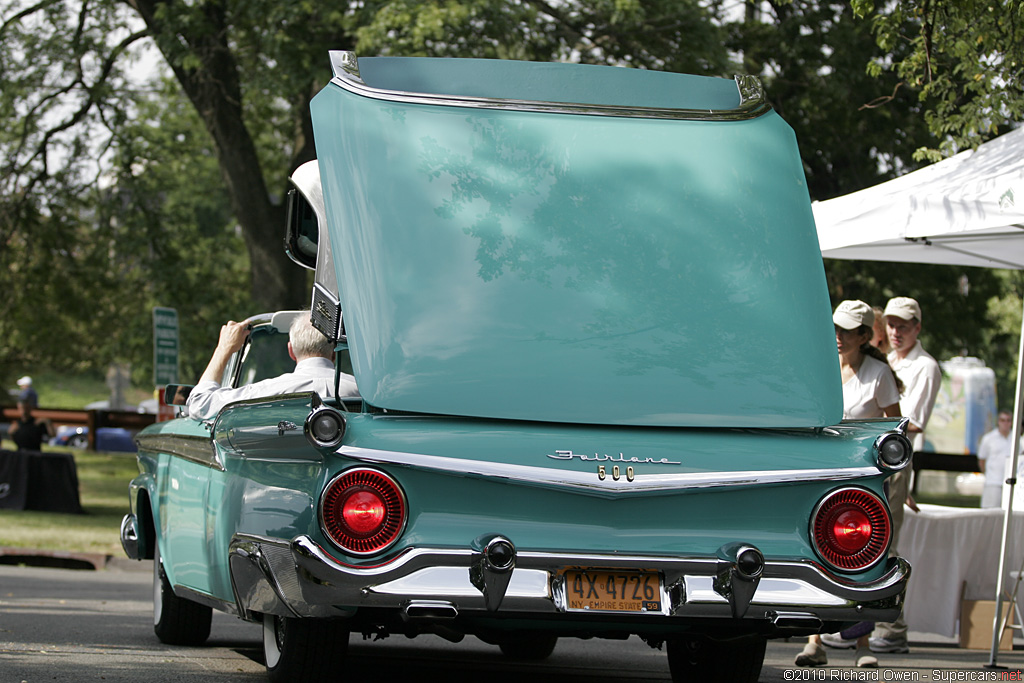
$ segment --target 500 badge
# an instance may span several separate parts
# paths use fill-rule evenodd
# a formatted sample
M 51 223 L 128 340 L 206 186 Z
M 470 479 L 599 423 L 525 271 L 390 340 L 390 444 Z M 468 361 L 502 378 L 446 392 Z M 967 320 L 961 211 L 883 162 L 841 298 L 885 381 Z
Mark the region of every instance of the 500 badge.
M 615 481 L 619 481 L 622 475 L 622 471 L 619 465 L 615 465 L 611 467 L 610 476 Z M 608 469 L 606 465 L 599 465 L 597 468 L 598 479 L 604 481 L 609 475 Z M 625 477 L 627 481 L 632 482 L 635 478 L 634 468 L 631 466 L 625 467 Z

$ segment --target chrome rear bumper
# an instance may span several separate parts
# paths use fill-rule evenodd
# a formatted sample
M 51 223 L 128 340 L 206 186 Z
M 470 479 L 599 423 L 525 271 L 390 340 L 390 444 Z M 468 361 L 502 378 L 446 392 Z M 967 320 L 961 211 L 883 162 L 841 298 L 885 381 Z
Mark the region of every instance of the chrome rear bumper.
M 744 592 L 723 559 L 538 552 L 518 552 L 506 579 L 488 567 L 482 551 L 474 548 L 411 548 L 376 566 L 351 566 L 336 559 L 308 537 L 300 536 L 288 543 L 280 540 L 238 535 L 231 544 L 229 564 L 240 615 L 253 619 L 257 613 L 304 617 L 346 617 L 366 608 L 394 610 L 407 617 L 437 618 L 505 616 L 552 619 L 564 614 L 573 621 L 612 616 L 616 621 L 650 625 L 652 619 L 664 624 L 723 619 L 759 620 L 760 631 L 780 634 L 816 631 L 824 621 L 893 621 L 900 611 L 911 566 L 900 558 L 889 558 L 885 575 L 867 584 L 843 581 L 810 562 L 767 562 L 745 598 L 736 598 Z M 574 568 L 654 571 L 663 578 L 664 588 L 658 612 L 620 613 L 568 611 L 563 571 Z

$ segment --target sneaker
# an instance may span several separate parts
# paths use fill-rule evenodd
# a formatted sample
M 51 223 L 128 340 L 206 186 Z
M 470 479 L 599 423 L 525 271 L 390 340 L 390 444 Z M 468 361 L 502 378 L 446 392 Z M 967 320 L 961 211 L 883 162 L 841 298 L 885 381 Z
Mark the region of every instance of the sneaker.
M 905 654 L 910 652 L 908 644 L 905 640 L 897 640 L 879 637 L 870 638 L 869 645 L 871 651 L 877 653 L 888 653 Z
M 836 633 L 837 634 L 821 634 L 820 637 L 822 644 L 828 647 L 838 649 L 852 649 L 856 646 L 857 640 L 855 639 L 848 639 L 842 638 L 840 634 Z
M 819 645 L 809 641 L 804 647 L 803 651 L 795 657 L 795 665 L 800 667 L 809 666 L 821 666 L 827 664 L 827 655 L 824 649 Z
M 856 667 L 861 668 L 878 668 L 878 659 L 872 654 L 868 648 L 858 648 L 856 654 Z

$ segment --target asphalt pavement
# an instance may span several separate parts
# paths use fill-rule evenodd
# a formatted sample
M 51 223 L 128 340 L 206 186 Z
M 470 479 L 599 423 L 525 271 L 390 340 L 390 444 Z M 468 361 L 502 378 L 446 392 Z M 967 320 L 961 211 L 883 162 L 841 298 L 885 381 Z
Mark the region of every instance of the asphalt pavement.
M 151 613 L 151 563 L 113 558 L 98 571 L 0 565 L 0 683 L 33 683 L 45 681 L 100 681 L 107 683 L 264 681 L 260 627 L 216 612 L 212 634 L 206 646 L 196 648 L 165 646 L 153 636 Z M 666 656 L 634 637 L 624 641 L 561 639 L 553 655 L 543 662 L 513 662 L 502 657 L 497 648 L 470 637 L 456 644 L 431 636 L 408 639 L 399 635 L 373 642 L 354 635 L 344 679 L 381 681 L 436 680 L 457 683 L 484 680 L 494 683 L 528 680 L 532 683 L 581 683 L 585 681 L 670 681 Z M 999 652 L 996 668 L 989 668 L 989 651 L 960 649 L 955 640 L 913 631 L 910 654 L 881 654 L 879 669 L 855 669 L 853 650 L 829 650 L 830 665 L 810 669 L 793 667 L 793 660 L 803 647 L 804 639 L 769 641 L 761 683 L 781 681 L 1024 681 L 1024 640 L 1017 640 L 1018 650 Z

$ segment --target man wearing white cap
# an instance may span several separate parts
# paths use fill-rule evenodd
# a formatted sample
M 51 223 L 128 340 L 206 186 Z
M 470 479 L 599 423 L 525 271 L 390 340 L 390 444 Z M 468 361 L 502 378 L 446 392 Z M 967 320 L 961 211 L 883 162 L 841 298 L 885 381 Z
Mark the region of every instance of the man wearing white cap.
M 889 300 L 884 312 L 888 337 L 892 349 L 888 355 L 889 364 L 905 386 L 900 402 L 900 410 L 903 417 L 909 418 L 908 433 L 915 451 L 922 450 L 925 442 L 924 431 L 931 414 L 941 385 L 942 373 L 936 360 L 924 350 L 918 338 L 922 328 L 920 306 L 914 298 L 896 297 Z M 906 624 L 901 614 L 895 623 L 878 623 L 870 641 L 871 649 L 877 652 L 908 653 Z M 911 470 L 909 467 L 888 479 L 889 499 L 893 520 L 893 536 L 891 548 L 896 550 L 903 519 L 903 507 L 907 500 Z
M 900 401 L 902 415 L 911 419 L 908 429 L 915 451 L 923 450 L 924 442 L 924 430 L 932 412 L 942 379 L 941 371 L 935 359 L 923 349 L 918 339 L 922 328 L 920 307 L 917 301 L 908 297 L 896 297 L 889 301 L 884 312 L 889 340 L 892 349 L 888 355 L 889 364 L 904 383 L 906 389 Z
M 17 380 L 20 391 L 17 399 L 19 403 L 25 403 L 34 408 L 38 407 L 38 397 L 37 393 L 32 386 L 32 378 L 29 376 L 24 376 Z

